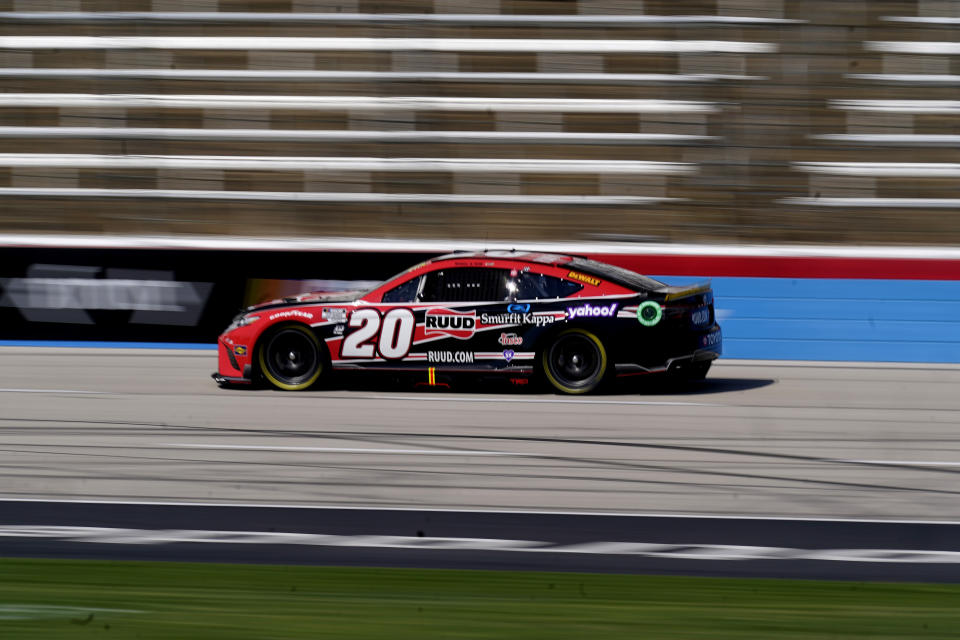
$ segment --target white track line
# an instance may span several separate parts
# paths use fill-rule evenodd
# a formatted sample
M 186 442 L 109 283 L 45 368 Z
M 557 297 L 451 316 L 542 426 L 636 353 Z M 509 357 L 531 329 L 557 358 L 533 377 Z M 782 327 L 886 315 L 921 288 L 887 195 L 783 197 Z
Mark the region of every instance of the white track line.
M 448 397 L 436 397 L 420 395 L 415 396 L 397 395 L 358 395 L 342 399 L 377 400 L 407 400 L 421 402 L 485 402 L 508 403 L 563 404 L 633 405 L 646 406 L 690 406 L 707 407 L 724 406 L 719 404 L 709 403 L 670 401 L 644 401 L 546 398 L 482 397 L 452 396 Z M 41 393 L 64 394 L 109 394 L 114 392 L 99 391 L 11 388 L 0 388 L 0 393 Z M 300 394 L 299 399 L 319 399 L 325 396 L 314 394 Z
M 420 402 L 426 401 L 445 402 L 483 402 L 506 403 L 563 404 L 629 405 L 652 406 L 688 406 L 709 407 L 724 406 L 719 404 L 709 403 L 671 401 L 642 401 L 558 398 L 547 397 L 537 398 L 509 397 L 489 397 L 402 395 L 357 395 L 350 398 L 366 400 L 410 400 Z
M 922 466 L 960 466 L 960 462 L 955 461 L 951 462 L 945 461 L 921 461 L 899 460 L 845 460 L 842 462 L 877 465 L 893 465 Z
M 0 393 L 43 393 L 66 394 L 106 394 L 111 392 L 96 391 L 74 390 L 46 389 L 35 389 L 13 388 L 0 388 Z
M 368 454 L 403 455 L 445 455 L 468 456 L 537 456 L 542 454 L 534 453 L 506 452 L 494 451 L 468 450 L 418 449 L 386 449 L 335 447 L 274 446 L 270 445 L 230 445 L 175 443 L 166 443 L 160 446 L 176 448 L 185 448 L 207 450 L 217 450 L 297 452 L 363 453 Z

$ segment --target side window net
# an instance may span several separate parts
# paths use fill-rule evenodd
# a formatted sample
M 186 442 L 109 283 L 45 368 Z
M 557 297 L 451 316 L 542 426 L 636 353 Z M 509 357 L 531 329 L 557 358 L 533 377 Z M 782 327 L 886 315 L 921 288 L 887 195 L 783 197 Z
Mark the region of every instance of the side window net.
M 439 270 L 429 273 L 420 299 L 429 302 L 451 302 L 496 301 L 505 300 L 508 296 L 506 271 L 499 269 L 465 267 Z

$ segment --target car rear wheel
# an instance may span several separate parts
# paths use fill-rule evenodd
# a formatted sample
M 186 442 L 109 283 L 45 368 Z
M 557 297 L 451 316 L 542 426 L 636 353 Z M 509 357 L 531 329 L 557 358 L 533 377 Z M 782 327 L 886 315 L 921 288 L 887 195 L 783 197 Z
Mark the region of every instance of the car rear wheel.
M 291 391 L 304 390 L 316 383 L 326 369 L 326 365 L 323 348 L 316 336 L 307 326 L 289 325 L 267 336 L 258 352 L 258 360 L 260 371 L 266 380 L 276 388 Z
M 569 394 L 583 394 L 597 389 L 605 379 L 608 367 L 608 360 L 603 343 L 595 334 L 584 329 L 569 329 L 557 335 L 549 345 L 542 352 L 542 369 L 547 379 L 556 390 Z

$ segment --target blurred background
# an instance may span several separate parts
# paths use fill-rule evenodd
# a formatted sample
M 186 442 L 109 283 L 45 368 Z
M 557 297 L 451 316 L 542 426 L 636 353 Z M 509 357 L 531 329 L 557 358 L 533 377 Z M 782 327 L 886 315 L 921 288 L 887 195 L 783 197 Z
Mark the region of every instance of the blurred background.
M 731 243 L 956 244 L 960 239 L 956 214 L 960 198 L 960 99 L 960 3 L 949 0 L 686 0 L 125 0 L 0 0 L 0 232 L 139 234 L 206 234 L 517 240 L 606 240 Z

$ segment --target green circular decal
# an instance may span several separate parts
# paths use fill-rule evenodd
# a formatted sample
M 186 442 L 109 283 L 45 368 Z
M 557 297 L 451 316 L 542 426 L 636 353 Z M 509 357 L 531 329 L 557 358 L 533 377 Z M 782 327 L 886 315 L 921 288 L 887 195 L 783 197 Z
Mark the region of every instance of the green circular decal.
M 662 319 L 663 311 L 659 303 L 649 300 L 639 304 L 637 311 L 637 318 L 640 323 L 645 326 L 654 326 Z

